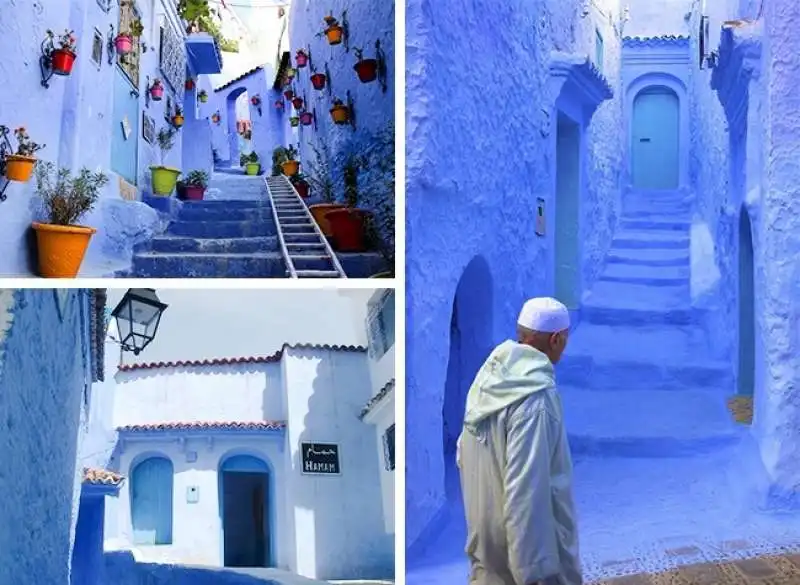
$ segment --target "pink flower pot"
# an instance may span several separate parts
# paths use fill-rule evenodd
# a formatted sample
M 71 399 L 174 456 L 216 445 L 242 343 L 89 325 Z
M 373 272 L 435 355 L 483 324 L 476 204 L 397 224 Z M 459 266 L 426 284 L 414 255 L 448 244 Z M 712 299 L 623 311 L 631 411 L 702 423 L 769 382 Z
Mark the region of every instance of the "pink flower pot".
M 302 125 L 307 126 L 311 125 L 313 120 L 313 116 L 311 112 L 304 112 L 299 116 L 300 122 Z
M 306 66 L 308 62 L 308 58 L 306 54 L 302 53 L 297 53 L 296 56 L 296 65 L 298 68 L 302 68 Z
M 126 35 L 118 35 L 115 40 L 115 44 L 116 50 L 119 55 L 125 55 L 131 53 L 133 49 L 133 42 L 132 38 Z
M 161 101 L 163 97 L 164 90 L 163 86 L 153 86 L 150 91 L 151 91 L 151 96 L 153 100 L 157 101 Z

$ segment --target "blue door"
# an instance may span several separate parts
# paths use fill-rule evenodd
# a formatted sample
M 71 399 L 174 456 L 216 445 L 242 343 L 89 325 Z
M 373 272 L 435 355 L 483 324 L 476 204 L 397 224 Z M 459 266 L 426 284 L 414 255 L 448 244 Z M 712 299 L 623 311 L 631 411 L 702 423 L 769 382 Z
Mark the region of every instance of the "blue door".
M 579 218 L 580 178 L 580 128 L 575 122 L 563 115 L 559 114 L 557 130 L 555 223 L 555 297 L 571 309 L 577 308 L 580 300 L 580 224 Z
M 738 391 L 740 395 L 750 396 L 754 395 L 755 375 L 755 299 L 752 232 L 749 216 L 746 210 L 742 209 L 740 217 L 739 242 L 739 348 L 738 371 Z
M 159 457 L 145 459 L 134 468 L 131 479 L 131 509 L 134 544 L 146 544 L 155 545 L 172 543 L 173 491 L 173 467 L 169 460 Z
M 238 455 L 225 460 L 220 469 L 219 480 L 220 509 L 222 522 L 222 551 L 223 565 L 227 567 L 272 567 L 272 555 L 271 520 L 269 488 L 269 469 L 263 461 L 249 455 Z
M 668 190 L 677 189 L 679 185 L 679 99 L 673 91 L 665 87 L 650 87 L 638 94 L 634 101 L 632 127 L 632 175 L 634 188 L 652 190 Z
M 133 86 L 126 75 L 120 68 L 116 68 L 114 76 L 114 100 L 112 124 L 111 159 L 111 169 L 134 186 L 137 182 L 138 156 L 139 117 L 139 99 L 137 94 L 133 92 Z

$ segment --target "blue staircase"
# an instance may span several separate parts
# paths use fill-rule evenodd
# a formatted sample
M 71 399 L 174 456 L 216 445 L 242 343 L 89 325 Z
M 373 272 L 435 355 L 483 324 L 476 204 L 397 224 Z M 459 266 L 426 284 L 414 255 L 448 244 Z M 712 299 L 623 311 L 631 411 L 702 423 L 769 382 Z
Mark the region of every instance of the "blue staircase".
M 712 451 L 738 441 L 738 430 L 726 407 L 726 400 L 734 391 L 731 367 L 711 360 L 706 341 L 690 305 L 690 206 L 679 192 L 634 192 L 626 199 L 621 225 L 614 239 L 604 269 L 581 310 L 581 318 L 557 372 L 572 450 L 575 454 L 632 457 L 681 457 Z

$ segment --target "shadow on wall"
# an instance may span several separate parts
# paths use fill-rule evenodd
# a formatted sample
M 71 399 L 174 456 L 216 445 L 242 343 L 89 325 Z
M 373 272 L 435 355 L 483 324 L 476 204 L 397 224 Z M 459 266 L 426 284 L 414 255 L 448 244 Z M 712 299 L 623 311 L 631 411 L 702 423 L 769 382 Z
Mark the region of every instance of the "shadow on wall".
M 394 539 L 384 531 L 378 455 L 374 428 L 357 419 L 359 413 L 369 398 L 369 385 L 357 384 L 349 387 L 336 383 L 337 371 L 353 364 L 353 356 L 346 352 L 325 352 L 319 360 L 297 449 L 296 476 L 302 487 L 292 494 L 296 506 L 310 510 L 313 516 L 313 543 L 306 544 L 309 535 L 296 525 L 297 558 L 308 556 L 315 558 L 316 579 L 394 579 Z M 302 473 L 303 458 L 302 443 L 336 443 L 339 447 L 339 475 L 310 475 Z M 363 386 L 367 391 L 365 397 L 355 389 Z M 305 546 L 314 546 L 312 551 L 304 551 Z M 317 359 L 300 356 L 296 359 Z

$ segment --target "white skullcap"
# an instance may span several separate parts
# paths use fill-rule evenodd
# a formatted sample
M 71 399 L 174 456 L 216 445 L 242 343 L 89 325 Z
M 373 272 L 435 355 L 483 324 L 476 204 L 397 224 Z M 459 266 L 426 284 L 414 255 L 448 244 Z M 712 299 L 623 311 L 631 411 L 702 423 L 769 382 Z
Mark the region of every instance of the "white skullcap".
M 570 319 L 568 311 L 564 304 L 553 298 L 547 297 L 541 297 L 528 300 L 524 305 L 518 317 L 518 324 L 530 330 L 546 333 L 555 333 L 568 329 L 570 325 Z

